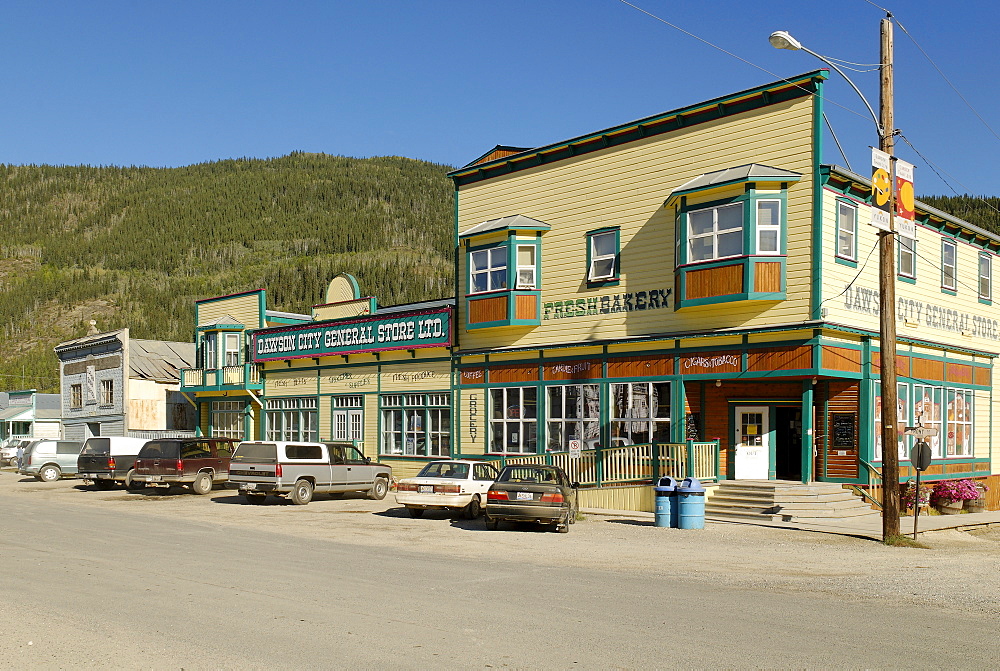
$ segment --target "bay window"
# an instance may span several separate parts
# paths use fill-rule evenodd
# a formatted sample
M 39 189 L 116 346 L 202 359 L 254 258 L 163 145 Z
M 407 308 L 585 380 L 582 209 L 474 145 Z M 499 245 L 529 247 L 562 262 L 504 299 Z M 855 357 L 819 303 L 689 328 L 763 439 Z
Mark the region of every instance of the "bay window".
M 688 240 L 689 248 L 688 261 L 693 262 L 714 260 L 743 254 L 743 203 L 736 203 L 727 205 L 692 211 L 688 213 Z
M 470 293 L 477 293 L 503 290 L 507 288 L 507 246 L 500 246 L 491 248 L 473 251 L 469 254 L 470 264 Z

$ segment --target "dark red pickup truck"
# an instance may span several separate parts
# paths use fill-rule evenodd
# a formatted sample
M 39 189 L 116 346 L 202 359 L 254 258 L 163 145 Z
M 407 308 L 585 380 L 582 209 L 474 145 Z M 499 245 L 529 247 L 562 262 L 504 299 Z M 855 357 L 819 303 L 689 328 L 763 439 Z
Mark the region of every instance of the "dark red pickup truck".
M 202 495 L 209 494 L 215 484 L 221 484 L 228 480 L 230 462 L 232 453 L 239 441 L 234 438 L 168 438 L 152 440 L 146 443 L 136 458 L 134 480 L 146 483 L 147 487 L 170 487 L 174 485 L 188 486 L 194 493 Z

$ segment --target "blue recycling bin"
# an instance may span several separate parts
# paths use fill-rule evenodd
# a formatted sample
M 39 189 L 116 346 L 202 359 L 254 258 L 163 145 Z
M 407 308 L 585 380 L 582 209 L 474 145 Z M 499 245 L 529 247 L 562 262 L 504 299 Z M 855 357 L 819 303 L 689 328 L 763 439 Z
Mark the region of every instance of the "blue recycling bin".
M 697 478 L 687 478 L 676 488 L 677 494 L 677 507 L 678 529 L 703 529 L 705 520 L 705 498 L 706 490 Z
M 660 478 L 657 486 L 654 486 L 655 504 L 655 526 L 662 527 L 677 528 L 677 517 L 676 494 L 677 483 L 674 478 L 666 476 Z

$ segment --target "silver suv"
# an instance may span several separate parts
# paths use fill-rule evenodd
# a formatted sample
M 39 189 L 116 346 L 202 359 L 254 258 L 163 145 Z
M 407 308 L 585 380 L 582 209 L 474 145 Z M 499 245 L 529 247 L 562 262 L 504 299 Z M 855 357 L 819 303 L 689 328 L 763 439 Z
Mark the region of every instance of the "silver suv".
M 386 496 L 391 478 L 391 467 L 371 461 L 349 443 L 290 442 L 282 441 L 249 441 L 240 443 L 233 454 L 230 465 L 228 487 L 238 489 L 250 504 L 262 504 L 268 494 L 287 496 L 296 505 L 305 505 L 311 501 L 314 493 L 339 493 L 357 491 L 367 492 L 370 499 L 381 500 Z

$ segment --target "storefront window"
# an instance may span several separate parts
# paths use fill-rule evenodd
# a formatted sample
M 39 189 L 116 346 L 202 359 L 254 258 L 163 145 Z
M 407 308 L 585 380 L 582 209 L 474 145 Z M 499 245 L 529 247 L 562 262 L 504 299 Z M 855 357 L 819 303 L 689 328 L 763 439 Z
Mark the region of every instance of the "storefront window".
M 380 449 L 383 454 L 422 456 L 450 456 L 450 399 L 448 394 L 392 394 L 381 396 L 382 416 L 382 439 Z
M 266 434 L 268 440 L 298 441 L 316 441 L 318 437 L 318 420 L 317 401 L 315 397 L 291 397 L 293 398 L 270 399 L 266 401 Z
M 598 441 L 600 429 L 599 421 L 600 409 L 599 386 L 594 384 L 582 385 L 551 386 L 547 388 L 547 451 L 565 451 L 569 449 L 569 440 L 581 440 L 583 449 L 592 449 Z
M 243 402 L 237 401 L 213 401 L 211 405 L 211 435 L 215 437 L 225 437 L 239 439 L 243 439 Z
M 537 453 L 537 389 L 533 387 L 513 387 L 490 389 L 491 409 L 491 451 L 501 453 Z
M 670 442 L 670 383 L 640 382 L 632 383 L 611 384 L 612 401 L 611 447 L 658 442 Z
M 359 395 L 333 397 L 333 403 L 332 418 L 333 440 L 344 441 L 358 441 L 363 440 L 363 398 Z
M 898 427 L 899 431 L 899 459 L 904 460 L 909 458 L 908 450 L 912 447 L 913 439 L 902 434 L 906 425 L 937 429 L 937 435 L 924 438 L 930 447 L 933 458 L 964 457 L 973 455 L 973 391 L 967 390 L 926 385 L 900 383 L 898 391 L 899 399 Z M 881 396 L 876 385 L 875 406 L 875 460 L 879 462 L 883 458 L 881 428 Z

